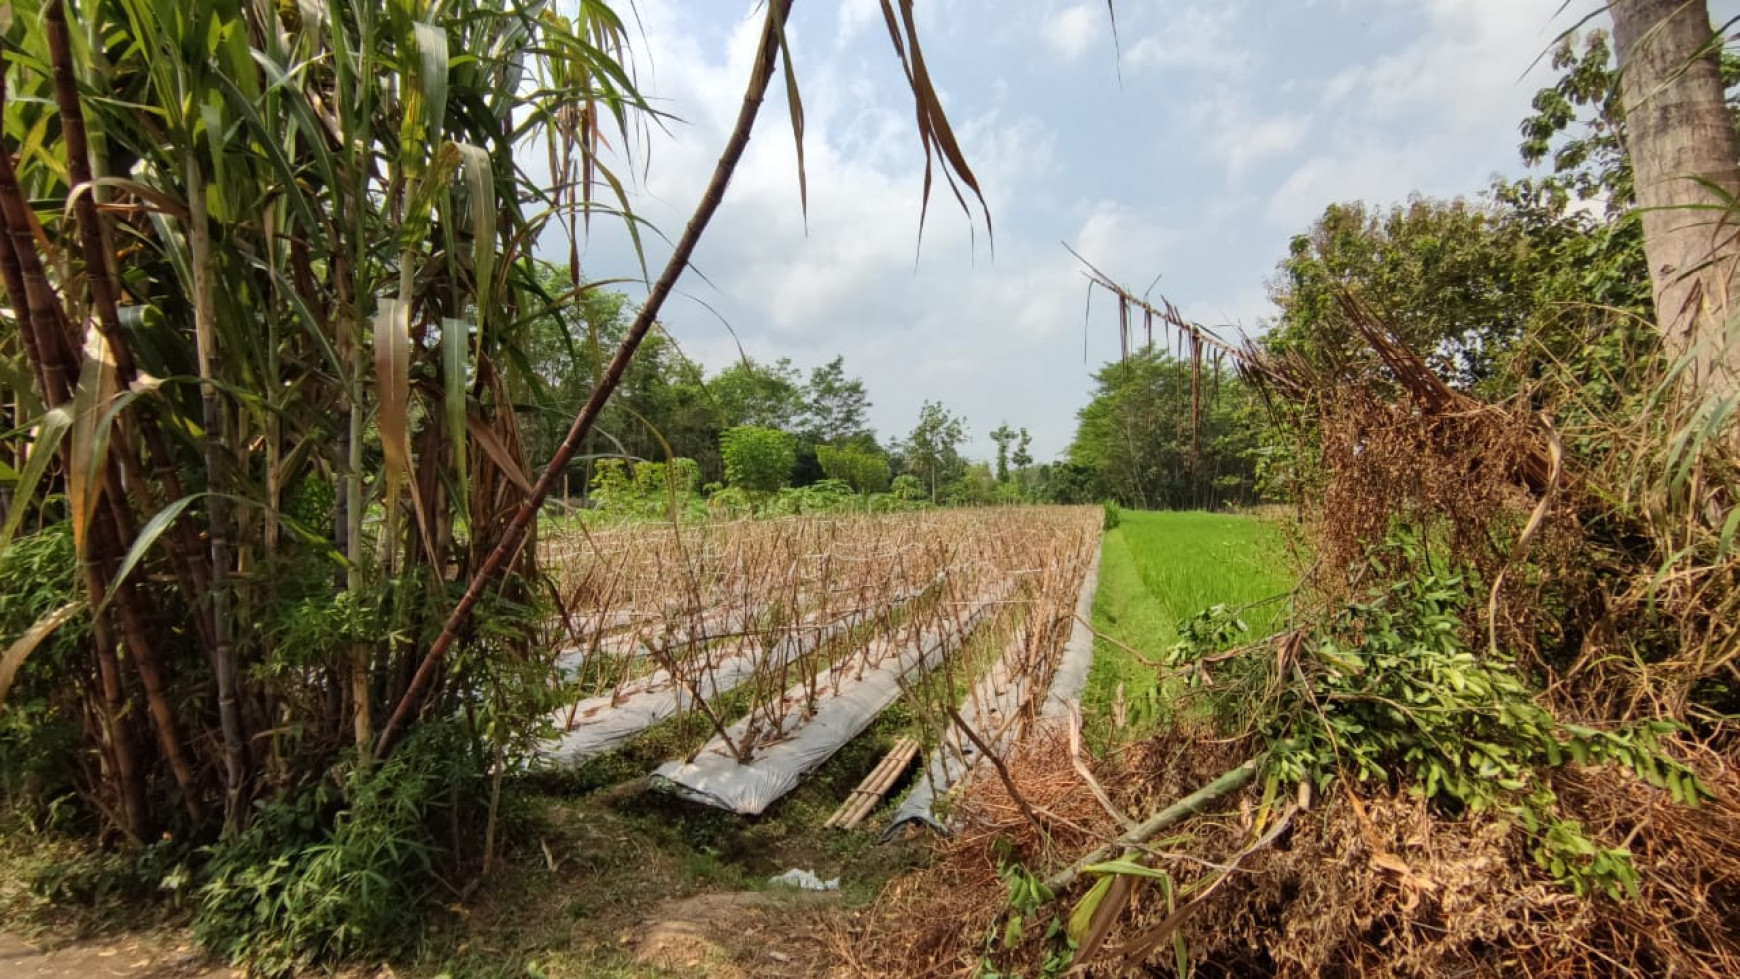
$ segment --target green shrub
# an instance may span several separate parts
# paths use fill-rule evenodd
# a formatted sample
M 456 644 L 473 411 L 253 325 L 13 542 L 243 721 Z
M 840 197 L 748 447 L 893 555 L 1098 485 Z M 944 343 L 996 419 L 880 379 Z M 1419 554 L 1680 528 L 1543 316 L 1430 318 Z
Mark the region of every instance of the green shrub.
M 705 507 L 694 491 L 700 480 L 699 464 L 693 459 L 679 457 L 664 463 L 642 460 L 602 459 L 595 462 L 589 497 L 599 511 L 616 516 L 641 519 L 699 518 L 705 516 Z
M 720 445 L 728 485 L 751 492 L 772 493 L 786 486 L 796 463 L 796 439 L 788 433 L 775 429 L 752 426 L 740 426 L 721 432 Z
M 350 773 L 340 791 L 327 782 L 284 794 L 259 808 L 246 830 L 209 848 L 192 929 L 200 944 L 262 975 L 286 975 L 319 961 L 403 952 L 420 937 L 424 918 L 441 886 L 437 866 L 449 849 L 438 841 L 450 825 L 474 825 L 480 811 L 476 799 L 488 797 L 464 736 L 451 726 L 425 729 L 380 767 Z
M 902 474 L 893 480 L 890 487 L 890 492 L 895 499 L 903 501 L 912 501 L 920 499 L 927 495 L 923 483 L 916 477 L 911 474 Z
M 890 473 L 887 457 L 881 453 L 851 445 L 843 446 L 818 445 L 816 449 L 817 461 L 824 473 L 831 479 L 843 481 L 854 491 L 864 494 L 880 493 L 889 487 Z
M 63 677 L 81 670 L 75 665 L 89 635 L 89 616 L 81 612 L 55 630 L 26 658 L 0 711 L 0 802 L 38 831 L 74 811 L 57 802 L 72 794 L 81 729 Z M 64 606 L 74 596 L 77 564 L 69 525 L 63 522 L 12 541 L 0 554 L 0 648 L 5 648 L 43 617 Z
M 1216 607 L 1179 626 L 1180 641 L 1164 659 L 1205 684 L 1212 669 L 1215 712 L 1234 726 L 1252 725 L 1268 746 L 1265 775 L 1279 786 L 1310 782 L 1321 792 L 1341 778 L 1382 785 L 1396 782 L 1446 815 L 1485 811 L 1508 813 L 1529 837 L 1529 852 L 1555 880 L 1579 894 L 1597 891 L 1616 897 L 1636 889 L 1636 873 L 1627 850 L 1600 847 L 1574 822 L 1561 816 L 1547 775 L 1565 763 L 1613 763 L 1668 791 L 1674 801 L 1696 806 L 1707 792 L 1690 770 L 1659 750 L 1674 724 L 1651 721 L 1607 732 L 1559 722 L 1539 703 L 1510 660 L 1493 650 L 1477 654 L 1468 648 L 1463 630 L 1470 589 L 1458 576 L 1423 571 L 1394 581 L 1305 636 L 1280 677 L 1274 644 L 1258 643 L 1244 656 L 1216 655 L 1244 643 L 1246 628 L 1233 611 Z M 1280 690 L 1264 703 L 1264 690 Z
M 1120 526 L 1122 518 L 1122 510 L 1116 502 L 1105 502 L 1103 506 L 1103 529 L 1109 531 L 1115 529 Z

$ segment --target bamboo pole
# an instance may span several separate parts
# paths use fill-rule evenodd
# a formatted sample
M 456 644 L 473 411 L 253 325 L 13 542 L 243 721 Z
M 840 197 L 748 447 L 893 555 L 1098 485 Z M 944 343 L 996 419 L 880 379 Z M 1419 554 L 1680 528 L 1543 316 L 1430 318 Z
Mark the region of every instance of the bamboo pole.
M 902 738 L 895 743 L 877 766 L 865 778 L 823 825 L 824 828 L 854 829 L 886 795 L 905 770 L 917 757 L 919 745 L 915 738 Z
M 1163 830 L 1203 810 L 1220 799 L 1249 783 L 1255 775 L 1261 758 L 1253 758 L 1228 771 L 1184 798 L 1162 810 L 1113 842 L 1097 849 L 1046 880 L 1044 886 L 1053 893 L 1060 893 L 1072 883 L 1084 868 L 1103 861 L 1114 854 L 1139 845 Z

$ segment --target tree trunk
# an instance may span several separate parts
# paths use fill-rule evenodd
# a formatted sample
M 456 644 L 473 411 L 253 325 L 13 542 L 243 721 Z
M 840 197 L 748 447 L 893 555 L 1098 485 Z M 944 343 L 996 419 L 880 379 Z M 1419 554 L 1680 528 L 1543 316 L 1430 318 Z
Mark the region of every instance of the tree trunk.
M 1670 358 L 1688 358 L 1688 376 L 1707 394 L 1721 396 L 1740 391 L 1740 350 L 1727 342 L 1729 318 L 1740 308 L 1740 224 L 1727 209 L 1729 201 L 1740 200 L 1740 152 L 1719 73 L 1720 36 L 1713 31 L 1706 3 L 1698 0 L 1608 0 L 1620 64 L 1626 147 L 1633 169 L 1658 320 Z

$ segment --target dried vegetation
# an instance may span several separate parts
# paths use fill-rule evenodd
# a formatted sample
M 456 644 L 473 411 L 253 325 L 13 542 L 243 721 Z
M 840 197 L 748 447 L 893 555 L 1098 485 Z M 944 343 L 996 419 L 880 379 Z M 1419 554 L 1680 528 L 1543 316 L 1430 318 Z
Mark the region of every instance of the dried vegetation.
M 1054 893 L 1033 890 L 1040 878 L 1125 833 L 1074 767 L 1062 737 L 1031 741 L 1006 762 L 1023 800 L 984 778 L 964 804 L 969 829 L 940 845 L 935 866 L 901 882 L 839 936 L 839 956 L 857 975 L 1061 975 L 1073 964 L 1096 974 L 1236 976 L 1728 976 L 1740 974 L 1740 822 L 1734 716 L 1740 564 L 1735 552 L 1733 424 L 1726 404 L 1688 392 L 1672 373 L 1595 388 L 1539 364 L 1527 394 L 1493 405 L 1448 387 L 1351 298 L 1341 315 L 1374 356 L 1327 371 L 1296 361 L 1256 355 L 1245 366 L 1321 473 L 1307 507 L 1319 539 L 1290 631 L 1251 643 L 1206 617 L 1165 660 L 1219 720 L 1203 730 L 1171 729 L 1098 762 L 1094 773 L 1125 818 L 1155 813 L 1250 758 L 1262 766 L 1254 780 Z M 1423 663 L 1431 674 L 1416 685 L 1405 672 Z M 1454 683 L 1456 695 L 1441 703 L 1428 693 Z

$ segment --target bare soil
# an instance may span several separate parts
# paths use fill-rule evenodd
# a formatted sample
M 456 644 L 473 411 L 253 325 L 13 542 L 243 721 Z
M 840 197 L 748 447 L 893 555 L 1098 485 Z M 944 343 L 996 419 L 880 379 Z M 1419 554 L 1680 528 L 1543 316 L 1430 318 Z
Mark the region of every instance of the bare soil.
M 155 936 L 124 936 L 77 941 L 56 947 L 47 943 L 37 944 L 9 934 L 0 933 L 0 975 L 10 979 L 106 979 L 111 976 L 132 979 L 237 979 L 245 974 L 240 970 L 217 966 L 190 944 L 170 942 Z
M 826 974 L 830 958 L 825 920 L 837 911 L 837 895 L 767 892 L 708 893 L 667 903 L 642 923 L 631 939 L 636 963 L 669 973 L 705 975 L 719 979 L 748 979 L 752 977 L 805 977 Z

